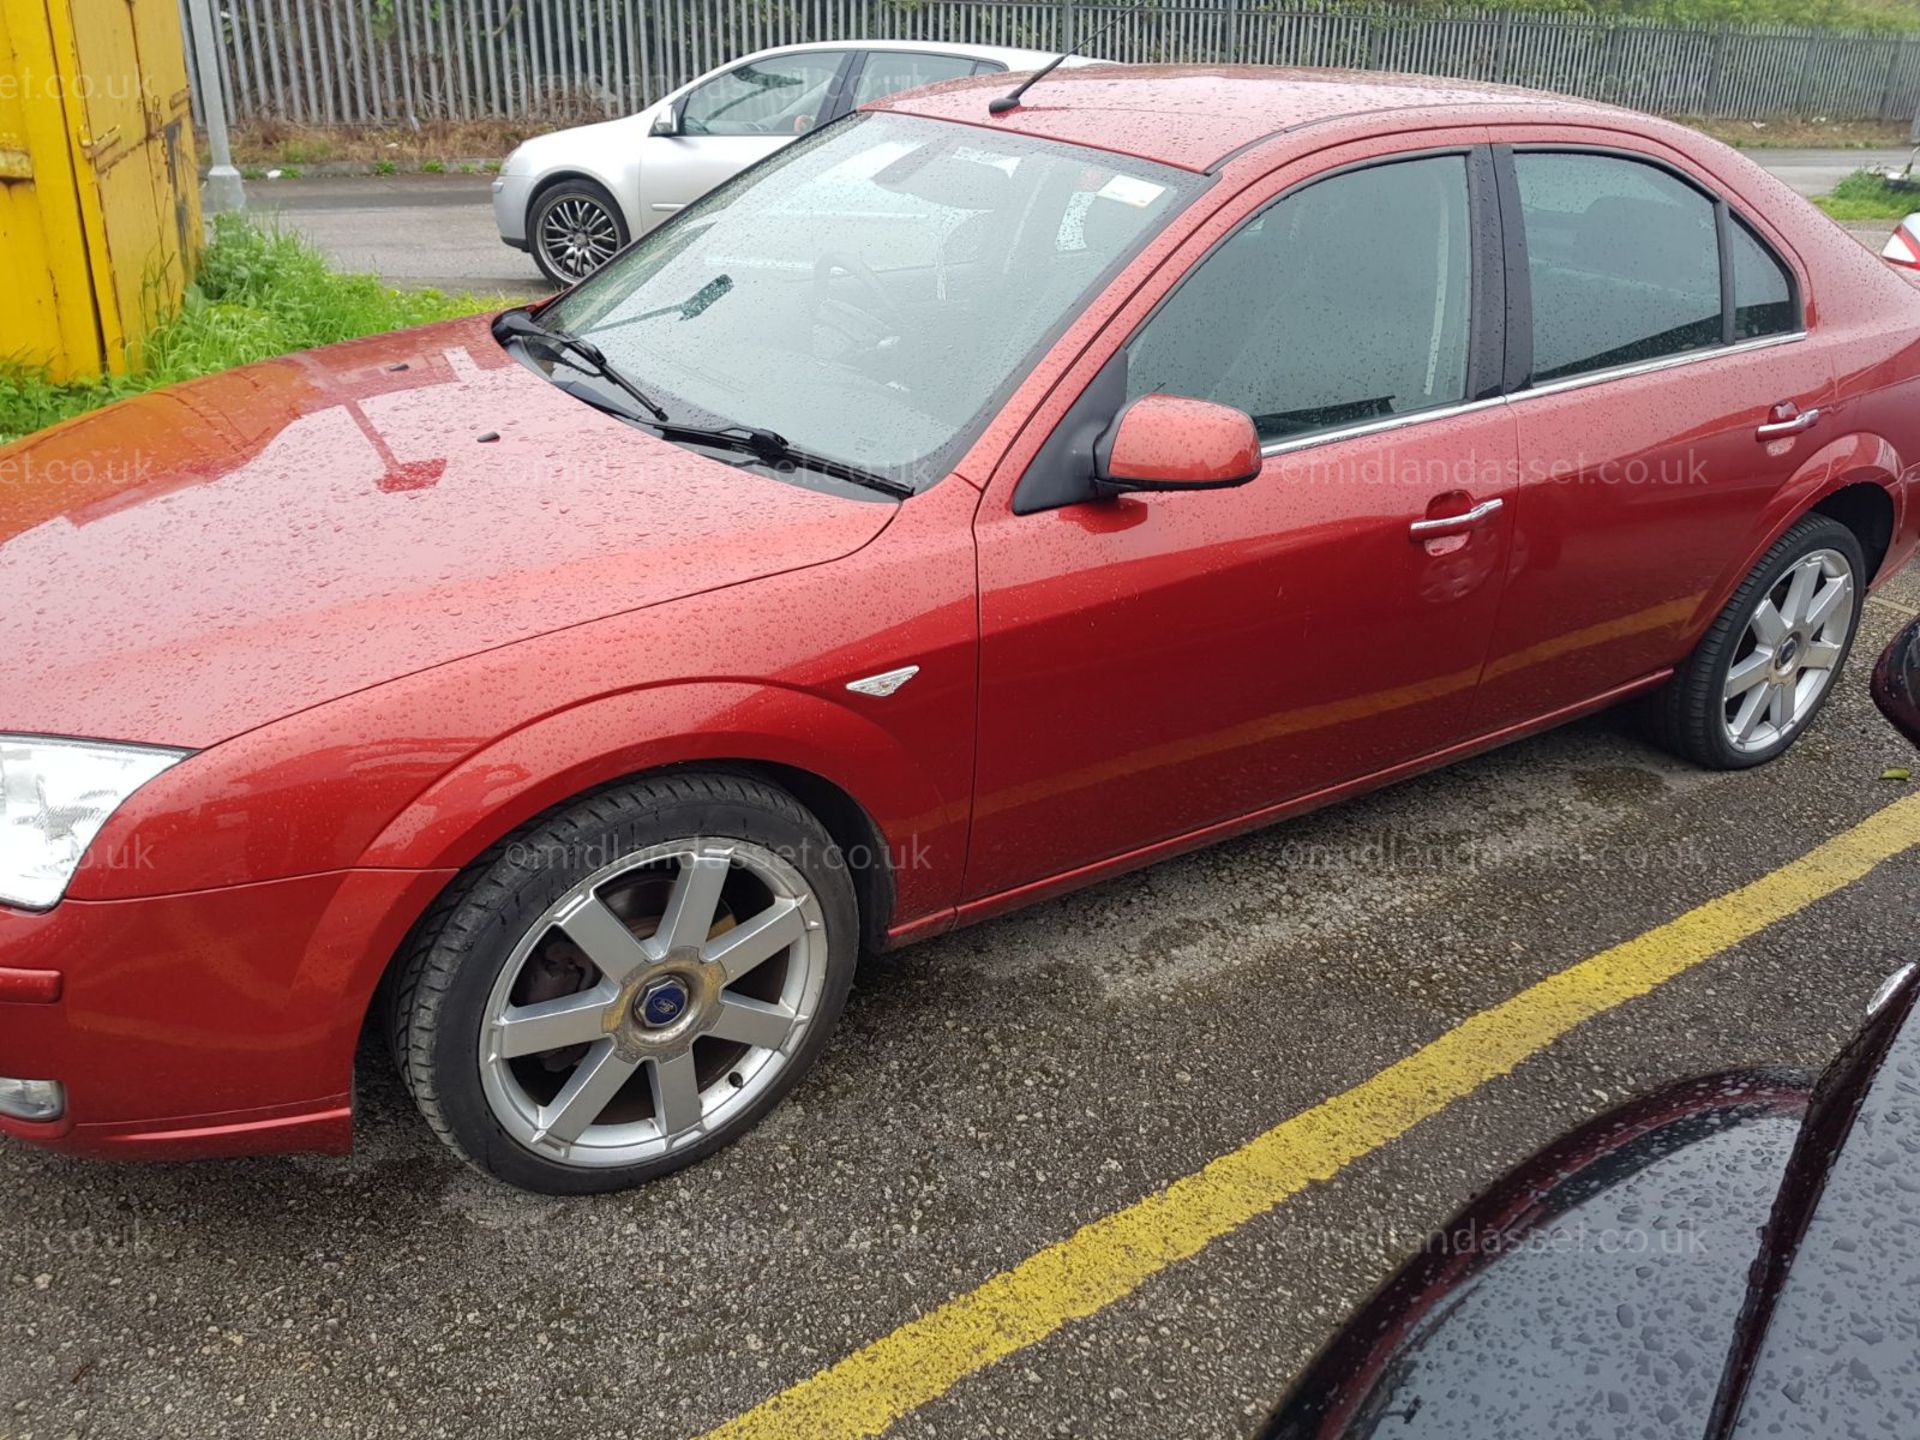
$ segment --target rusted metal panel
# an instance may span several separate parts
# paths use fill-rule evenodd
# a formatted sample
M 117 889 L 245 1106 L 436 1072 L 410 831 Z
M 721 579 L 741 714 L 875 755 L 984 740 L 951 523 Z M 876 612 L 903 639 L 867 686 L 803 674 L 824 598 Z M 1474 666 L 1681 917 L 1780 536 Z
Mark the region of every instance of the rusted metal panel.
M 0 0 L 0 78 L 0 262 L 23 301 L 9 320 L 6 364 L 47 371 L 55 380 L 126 371 L 139 363 L 142 342 L 153 326 L 178 310 L 196 258 L 201 234 L 183 43 L 176 16 L 167 0 Z

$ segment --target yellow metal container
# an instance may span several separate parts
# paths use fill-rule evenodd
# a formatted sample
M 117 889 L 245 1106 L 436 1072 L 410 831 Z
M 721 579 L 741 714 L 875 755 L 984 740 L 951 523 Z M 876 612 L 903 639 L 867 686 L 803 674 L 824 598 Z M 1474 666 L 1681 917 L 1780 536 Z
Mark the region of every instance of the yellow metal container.
M 176 0 L 0 0 L 0 296 L 0 364 L 46 370 L 55 381 L 124 372 L 138 364 L 142 340 L 156 323 L 176 312 L 198 256 L 202 231 L 184 51 Z

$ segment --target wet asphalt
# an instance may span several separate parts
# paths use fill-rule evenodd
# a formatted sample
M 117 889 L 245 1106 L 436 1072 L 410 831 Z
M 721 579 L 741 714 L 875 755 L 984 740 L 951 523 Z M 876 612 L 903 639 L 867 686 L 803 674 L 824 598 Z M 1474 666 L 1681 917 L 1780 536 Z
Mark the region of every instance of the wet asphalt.
M 249 209 L 272 216 L 316 245 L 341 269 L 375 272 L 397 286 L 522 299 L 554 292 L 529 255 L 502 242 L 491 208 L 491 176 L 411 175 L 252 181 L 247 187 Z
M 1619 717 L 1603 716 L 1341 807 L 868 963 L 825 1061 L 769 1123 L 721 1156 L 636 1194 L 584 1200 L 530 1198 L 492 1185 L 439 1150 L 378 1054 L 362 1056 L 360 1146 L 355 1156 L 116 1168 L 0 1143 L 0 1436 L 73 1436 L 696 1436 L 935 1305 L 1377 1070 L 1529 983 L 1771 870 L 1908 791 L 1882 772 L 1918 759 L 1865 697 L 1865 662 L 1920 603 L 1920 574 L 1909 569 L 1867 606 L 1860 645 L 1832 705 L 1789 757 L 1756 773 L 1705 775 L 1645 746 Z M 1833 1055 L 1883 975 L 1920 949 L 1920 855 L 1909 854 L 1563 1041 L 1094 1317 L 968 1379 L 894 1428 L 904 1436 L 1244 1436 L 1345 1313 L 1476 1190 L 1562 1129 L 1672 1079 L 1760 1061 L 1819 1067 Z

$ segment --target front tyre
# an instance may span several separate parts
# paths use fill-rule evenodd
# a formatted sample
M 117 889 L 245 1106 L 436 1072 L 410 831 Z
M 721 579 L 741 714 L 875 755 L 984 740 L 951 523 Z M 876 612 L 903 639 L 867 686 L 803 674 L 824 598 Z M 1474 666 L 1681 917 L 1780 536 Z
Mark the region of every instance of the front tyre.
M 1732 597 L 1698 646 L 1649 706 L 1657 736 L 1669 749 L 1710 769 L 1737 769 L 1760 765 L 1784 753 L 1805 730 L 1824 703 L 1851 649 L 1865 592 L 1867 565 L 1857 537 L 1840 522 L 1818 514 L 1803 517 L 1770 549 Z
M 555 1195 L 616 1190 L 642 1184 L 729 1144 L 774 1107 L 818 1056 L 847 996 L 859 944 L 857 908 L 849 873 L 823 827 L 787 793 L 744 776 L 717 773 L 666 776 L 604 790 L 537 820 L 475 862 L 420 925 L 392 995 L 395 1048 L 418 1105 L 441 1139 L 472 1164 L 508 1184 Z
M 544 275 L 557 286 L 568 287 L 599 270 L 628 243 L 630 236 L 621 208 L 601 185 L 585 179 L 565 179 L 541 191 L 529 211 L 527 231 L 532 255 Z

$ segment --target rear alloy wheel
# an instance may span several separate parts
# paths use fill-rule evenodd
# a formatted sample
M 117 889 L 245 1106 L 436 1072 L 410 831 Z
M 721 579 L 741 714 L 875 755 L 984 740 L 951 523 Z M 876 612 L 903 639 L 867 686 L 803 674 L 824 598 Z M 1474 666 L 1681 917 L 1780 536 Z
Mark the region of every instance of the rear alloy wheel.
M 602 187 L 585 181 L 564 181 L 542 192 L 533 206 L 529 226 L 532 251 L 537 264 L 549 279 L 562 286 L 569 286 L 599 270 L 628 243 L 627 227 L 617 205 Z
M 1833 550 L 1818 550 L 1797 561 L 1752 612 L 1723 686 L 1722 722 L 1729 742 L 1739 752 L 1764 752 L 1789 739 L 1819 705 L 1845 652 L 1852 628 L 1854 574 L 1846 557 Z
M 1655 724 L 1669 748 L 1710 768 L 1733 769 L 1762 764 L 1784 752 L 1807 727 L 1827 697 L 1850 650 L 1864 594 L 1866 564 L 1858 540 L 1848 528 L 1827 517 L 1810 514 L 1778 541 L 1737 591 L 1701 643 L 1652 704 Z
M 789 795 L 743 776 L 673 776 L 601 793 L 525 830 L 481 860 L 423 927 L 395 992 L 396 1049 L 420 1107 L 445 1141 L 478 1167 L 509 1183 L 553 1193 L 611 1190 L 642 1183 L 727 1144 L 778 1103 L 820 1051 L 848 992 L 858 931 L 851 883 L 826 833 Z

